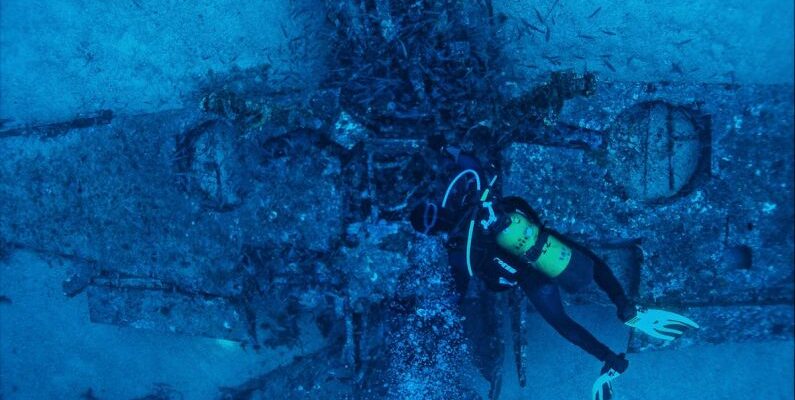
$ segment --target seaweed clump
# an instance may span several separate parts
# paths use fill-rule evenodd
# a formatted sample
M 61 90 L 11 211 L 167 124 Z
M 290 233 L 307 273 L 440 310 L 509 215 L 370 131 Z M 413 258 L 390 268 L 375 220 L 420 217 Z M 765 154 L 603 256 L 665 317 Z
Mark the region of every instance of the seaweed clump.
M 498 66 L 507 64 L 498 35 L 494 35 L 496 20 L 485 2 L 427 1 L 404 2 L 376 0 L 363 2 L 327 1 L 329 17 L 336 27 L 330 64 L 336 66 L 331 72 L 327 84 L 340 87 L 340 105 L 357 118 L 378 137 L 423 139 L 431 133 L 441 135 L 448 141 L 467 142 L 466 137 L 476 127 L 489 126 L 494 105 L 500 101 L 500 87 L 511 78 Z
M 328 0 L 327 5 L 328 17 L 334 25 L 329 76 L 325 85 L 339 89 L 339 105 L 379 138 L 426 139 L 432 147 L 439 141 L 453 143 L 492 160 L 498 151 L 517 139 L 525 141 L 546 140 L 547 130 L 555 126 L 564 101 L 577 96 L 591 96 L 597 87 L 594 74 L 569 71 L 554 72 L 546 81 L 534 87 L 525 87 L 527 79 L 515 71 L 518 62 L 505 50 L 518 31 L 519 21 L 503 14 L 494 14 L 489 0 L 472 2 L 436 0 L 405 2 L 381 0 L 355 2 Z

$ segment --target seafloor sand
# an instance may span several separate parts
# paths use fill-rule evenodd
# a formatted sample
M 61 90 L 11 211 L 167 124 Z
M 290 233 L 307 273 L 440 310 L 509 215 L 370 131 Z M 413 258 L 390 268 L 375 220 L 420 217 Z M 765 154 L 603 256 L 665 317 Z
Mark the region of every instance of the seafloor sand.
M 551 69 L 570 67 L 595 71 L 608 80 L 619 81 L 669 81 L 719 83 L 727 82 L 772 84 L 793 82 L 793 59 L 792 36 L 793 2 L 786 0 L 710 0 L 688 1 L 604 0 L 560 1 L 494 0 L 495 8 L 509 15 L 523 17 L 532 24 L 543 26 L 533 9 L 538 9 L 550 30 L 549 41 L 539 34 L 523 37 L 514 48 L 523 64 L 536 66 L 525 70 L 530 75 L 542 74 Z M 560 67 L 550 63 L 551 57 L 559 57 Z
M 226 72 L 234 67 L 245 68 L 268 64 L 277 69 L 301 72 L 304 80 L 312 81 L 313 66 L 323 60 L 314 58 L 292 59 L 287 48 L 291 39 L 300 35 L 303 27 L 323 16 L 320 10 L 301 10 L 300 1 L 271 0 L 252 2 L 222 0 L 180 1 L 130 1 L 108 2 L 61 0 L 3 0 L 0 4 L 0 119 L 8 118 L 17 123 L 39 123 L 68 120 L 79 114 L 110 108 L 117 114 L 133 114 L 196 106 L 184 102 L 184 94 L 195 89 L 196 79 L 209 71 Z
M 213 399 L 219 387 L 239 384 L 280 364 L 301 353 L 300 349 L 256 353 L 242 350 L 237 344 L 210 339 L 163 334 L 89 323 L 85 294 L 69 299 L 62 295 L 61 283 L 65 276 L 65 266 L 57 262 L 51 264 L 31 253 L 19 252 L 0 265 L 0 292 L 11 299 L 12 304 L 0 304 L 0 391 L 3 399 L 77 398 L 90 387 L 97 397 L 125 399 L 146 395 L 159 385 L 176 389 L 188 399 Z M 793 342 L 704 345 L 677 351 L 662 351 L 630 355 L 631 369 L 616 382 L 617 399 L 657 400 L 672 399 L 730 399 L 739 394 L 744 398 L 779 400 L 793 398 Z M 519 390 L 509 348 L 506 359 L 502 399 L 588 399 L 591 383 L 598 373 L 598 363 L 561 338 L 533 313 L 529 342 L 527 388 Z M 612 347 L 619 348 L 626 340 L 627 331 L 619 323 L 613 321 L 611 308 L 589 306 L 570 309 L 574 316 Z M 316 343 L 308 337 L 302 351 L 312 351 Z
M 729 343 L 714 345 L 700 345 L 674 351 L 659 351 L 628 355 L 631 365 L 625 375 L 615 380 L 616 400 L 670 400 L 693 399 L 706 400 L 751 398 L 776 400 L 793 399 L 793 341 L 756 343 Z M 554 333 L 537 314 L 533 314 L 529 325 L 539 327 L 530 333 L 528 354 L 527 387 L 519 391 L 513 366 L 506 363 L 503 399 L 509 400 L 528 399 L 588 399 L 593 380 L 598 374 L 600 364 Z M 573 317 L 591 330 L 596 336 L 616 350 L 626 343 L 628 332 L 614 317 L 613 308 L 588 306 L 568 308 Z
M 5 0 L 0 3 L 0 94 L 0 119 L 8 118 L 17 123 L 64 121 L 78 114 L 109 108 L 120 114 L 150 112 L 185 106 L 180 96 L 191 90 L 196 76 L 210 69 L 223 72 L 237 66 L 244 68 L 270 62 L 276 69 L 289 69 L 312 81 L 314 64 L 323 62 L 322 55 L 290 55 L 286 48 L 292 38 L 301 36 L 301 27 L 307 26 L 314 35 L 324 14 L 319 4 L 304 0 L 247 2 L 216 0 L 177 2 L 124 1 L 120 2 L 84 2 L 68 0 Z M 599 0 L 565 1 L 494 0 L 494 10 L 542 26 L 533 8 L 537 8 L 551 29 L 548 42 L 541 34 L 523 36 L 512 50 L 518 58 L 517 68 L 532 77 L 561 69 L 593 70 L 608 80 L 761 83 L 793 83 L 793 2 L 788 0 L 743 1 L 701 0 L 696 2 Z M 560 65 L 550 64 L 549 57 L 559 57 Z

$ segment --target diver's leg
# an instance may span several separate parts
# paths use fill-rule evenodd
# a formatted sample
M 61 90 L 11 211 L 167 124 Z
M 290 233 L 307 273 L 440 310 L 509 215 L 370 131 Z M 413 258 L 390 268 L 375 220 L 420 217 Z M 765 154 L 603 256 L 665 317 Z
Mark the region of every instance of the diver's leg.
M 598 286 L 607 294 L 613 304 L 616 306 L 619 319 L 624 322 L 634 317 L 636 312 L 634 303 L 628 299 L 624 290 L 620 283 L 611 270 L 601 259 L 593 259 L 593 277 Z
M 568 316 L 562 303 L 558 286 L 550 281 L 540 282 L 524 274 L 519 279 L 519 284 L 543 319 L 547 321 L 556 331 L 569 341 L 581 348 L 601 361 L 604 361 L 614 354 L 609 348 L 594 337 L 591 333 Z
M 572 247 L 570 261 L 562 273 L 552 280 L 562 287 L 566 292 L 575 293 L 590 285 L 593 280 L 594 273 L 593 268 L 594 261 L 586 254 Z

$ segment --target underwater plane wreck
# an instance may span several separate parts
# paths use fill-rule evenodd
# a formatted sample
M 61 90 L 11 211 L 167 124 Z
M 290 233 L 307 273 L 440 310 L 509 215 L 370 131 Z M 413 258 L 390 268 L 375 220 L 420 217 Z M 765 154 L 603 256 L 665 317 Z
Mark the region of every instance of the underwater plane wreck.
M 494 178 L 488 188 L 499 196 L 520 196 L 539 214 L 539 223 L 585 246 L 611 269 L 629 299 L 650 308 L 670 310 L 699 323 L 673 342 L 632 330 L 624 332 L 615 351 L 631 361 L 638 354 L 730 343 L 793 341 L 793 325 L 793 84 L 738 82 L 724 76 L 702 80 L 676 79 L 689 71 L 674 61 L 661 79 L 642 79 L 630 71 L 639 61 L 614 54 L 579 55 L 578 50 L 623 34 L 608 25 L 597 27 L 608 6 L 583 10 L 545 1 L 524 14 L 489 1 L 320 1 L 291 11 L 291 18 L 315 18 L 322 27 L 312 32 L 285 32 L 287 55 L 321 65 L 308 71 L 264 61 L 260 65 L 217 72 L 194 81 L 178 107 L 131 113 L 108 108 L 46 123 L 5 121 L 0 128 L 0 258 L 25 250 L 57 262 L 67 272 L 60 289 L 66 302 L 85 296 L 90 322 L 163 334 L 219 339 L 252 353 L 287 352 L 291 360 L 217 389 L 219 399 L 497 399 L 534 386 L 538 361 L 532 357 L 540 313 L 519 288 L 494 293 L 474 276 L 462 296 L 448 266 L 449 236 L 426 235 L 411 228 L 411 210 L 429 201 L 440 201 L 456 171 L 448 155 L 450 147 L 478 159 Z M 602 309 L 613 306 L 596 284 L 562 296 L 565 307 Z M 580 22 L 593 24 L 594 32 L 564 32 L 565 19 L 578 12 Z M 560 35 L 582 44 L 554 55 L 544 54 Z M 179 386 L 141 398 L 183 398 Z M 614 382 L 617 394 L 633 369 Z M 684 38 L 671 44 L 675 49 L 690 45 Z M 438 219 L 436 205 L 424 222 Z

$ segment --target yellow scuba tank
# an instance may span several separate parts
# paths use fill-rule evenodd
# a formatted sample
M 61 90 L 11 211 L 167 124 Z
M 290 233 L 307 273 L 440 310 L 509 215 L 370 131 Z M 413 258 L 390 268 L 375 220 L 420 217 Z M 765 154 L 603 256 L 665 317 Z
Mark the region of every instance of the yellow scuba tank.
M 533 267 L 551 278 L 557 277 L 568 267 L 572 254 L 571 249 L 554 236 L 541 233 L 540 227 L 528 220 L 526 216 L 518 212 L 513 212 L 508 215 L 510 219 L 510 224 L 496 235 L 497 244 L 505 250 L 516 256 L 529 261 Z M 544 243 L 538 243 L 540 238 Z

